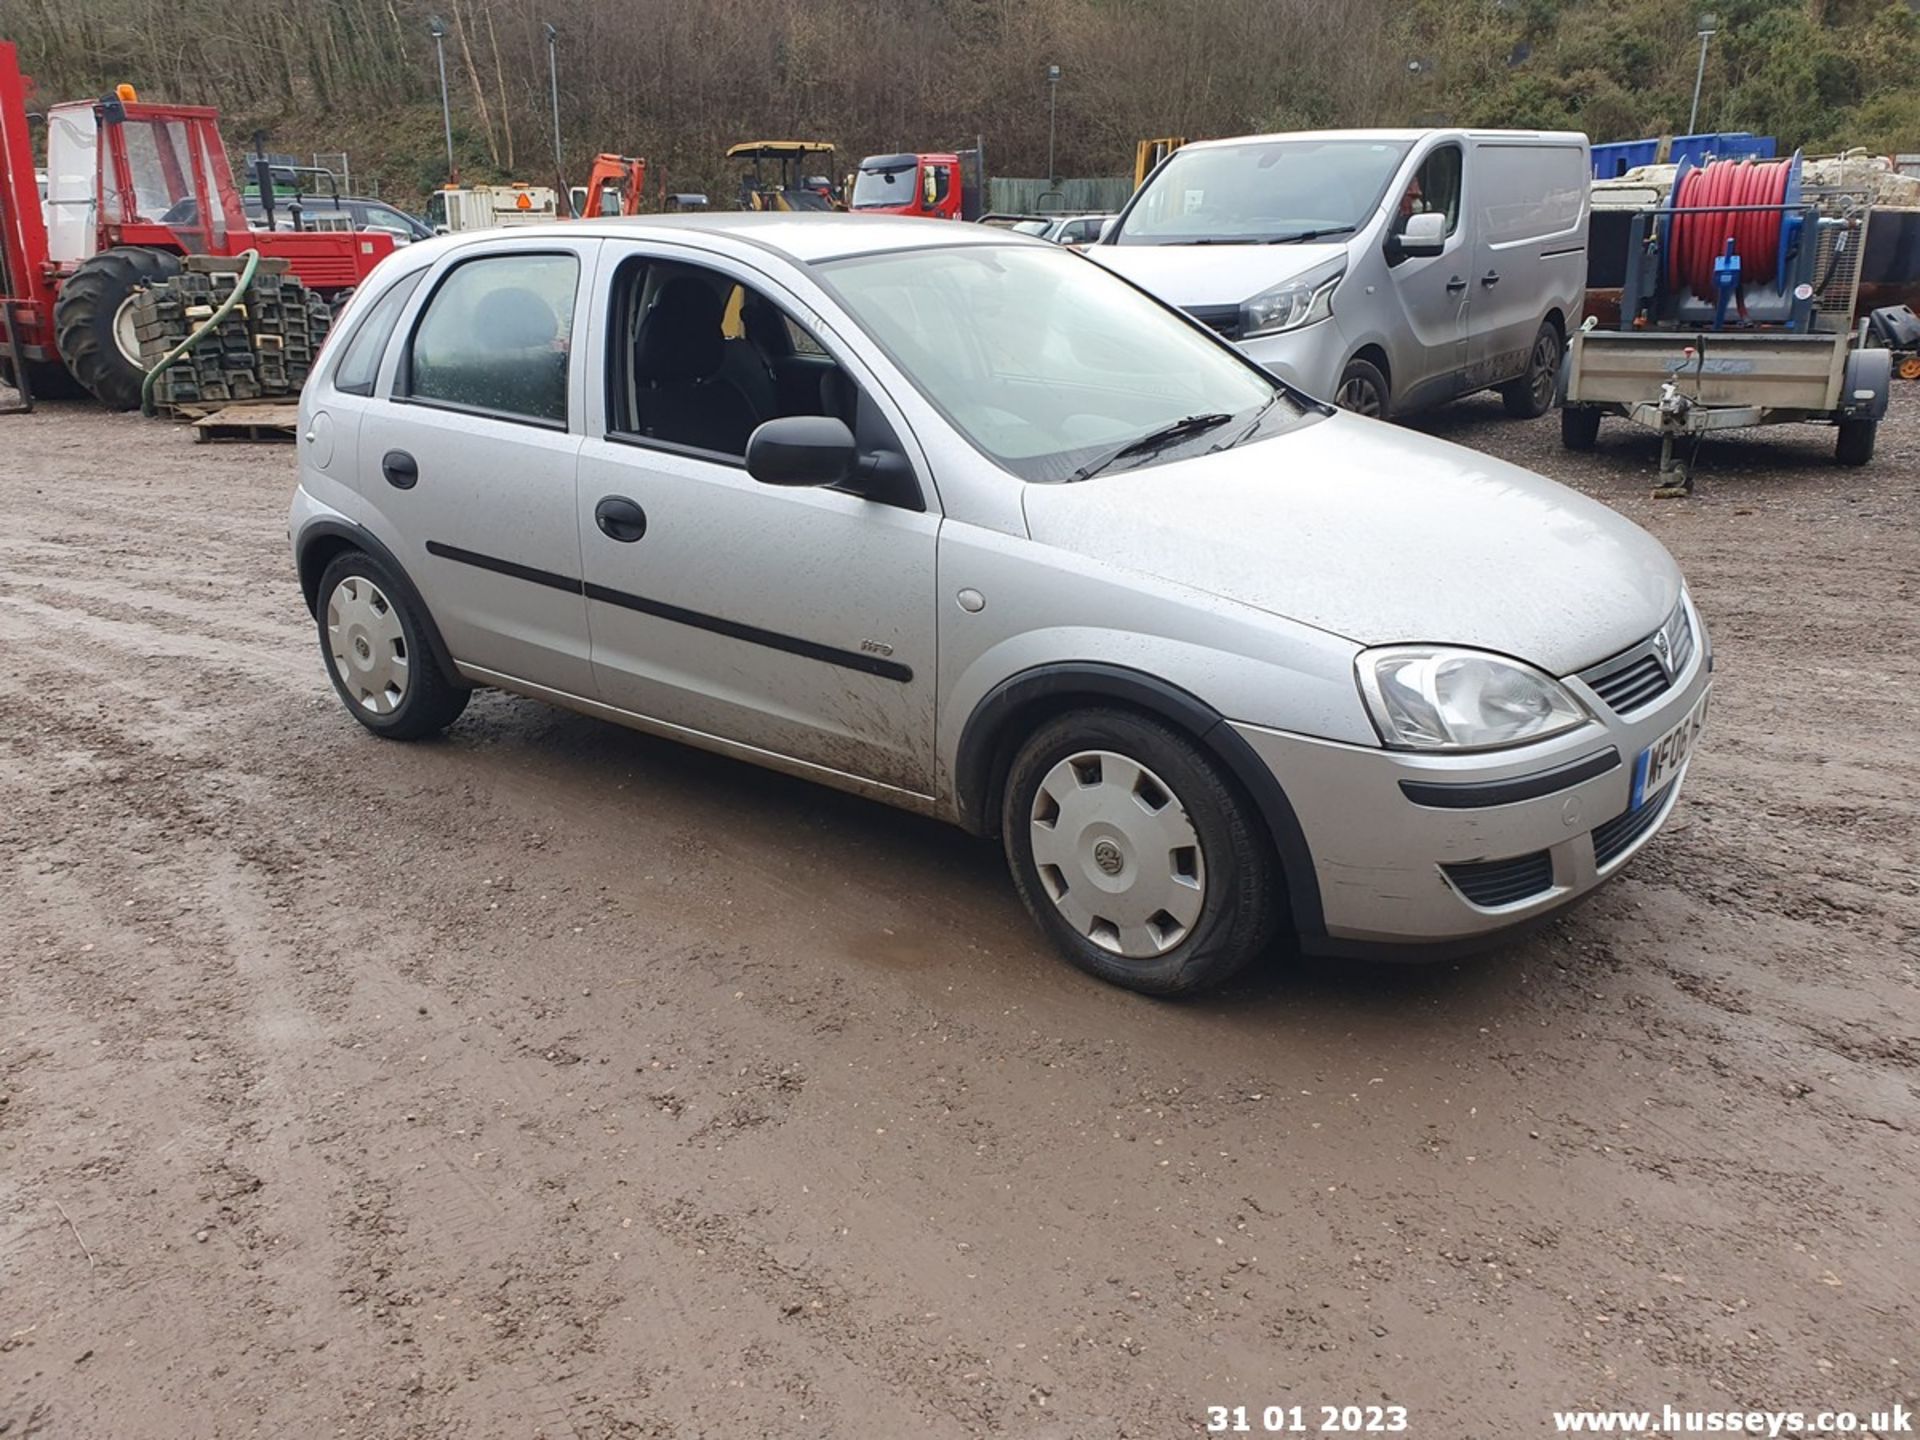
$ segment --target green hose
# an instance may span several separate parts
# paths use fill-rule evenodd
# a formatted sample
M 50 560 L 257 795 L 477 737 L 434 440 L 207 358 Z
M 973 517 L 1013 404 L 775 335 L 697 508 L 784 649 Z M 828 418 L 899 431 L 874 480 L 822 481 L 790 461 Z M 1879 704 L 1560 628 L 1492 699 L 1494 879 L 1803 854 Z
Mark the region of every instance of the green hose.
M 144 416 L 152 417 L 155 413 L 152 401 L 152 390 L 158 376 L 184 356 L 193 345 L 222 321 L 235 308 L 250 285 L 261 257 L 257 248 L 250 248 L 233 257 L 245 261 L 238 280 L 229 296 L 186 338 L 145 373 L 141 389 L 141 411 Z

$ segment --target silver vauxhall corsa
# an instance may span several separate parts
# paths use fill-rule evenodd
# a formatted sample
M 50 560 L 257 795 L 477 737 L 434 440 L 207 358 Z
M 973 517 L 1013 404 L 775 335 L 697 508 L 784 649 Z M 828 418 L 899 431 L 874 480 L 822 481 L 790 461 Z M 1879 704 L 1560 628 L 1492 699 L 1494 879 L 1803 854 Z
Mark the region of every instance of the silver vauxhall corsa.
M 417 739 L 455 721 L 474 686 L 497 686 L 940 817 L 1001 840 L 1022 899 L 1069 959 L 1108 981 L 1163 995 L 1219 981 L 1291 931 L 1313 952 L 1431 954 L 1469 949 L 1583 895 L 1617 871 L 1671 813 L 1701 724 L 1712 670 L 1707 638 L 1675 563 L 1655 540 L 1608 508 L 1510 464 L 1306 400 L 1191 320 L 1075 253 L 998 230 L 871 216 L 706 215 L 473 233 L 408 246 L 362 288 L 306 387 L 290 539 L 327 668 L 348 712 L 377 735 Z

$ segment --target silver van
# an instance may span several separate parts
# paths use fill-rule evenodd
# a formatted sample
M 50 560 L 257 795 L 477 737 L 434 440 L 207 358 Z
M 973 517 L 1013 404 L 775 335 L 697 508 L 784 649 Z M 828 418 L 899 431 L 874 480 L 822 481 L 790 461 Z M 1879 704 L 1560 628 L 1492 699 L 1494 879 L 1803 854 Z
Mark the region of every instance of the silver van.
M 1189 144 L 1162 161 L 1088 255 L 1230 338 L 1265 368 L 1309 393 L 1370 416 L 1402 414 L 1480 390 L 1498 387 L 1511 414 L 1532 419 L 1550 408 L 1565 337 L 1580 318 L 1585 284 L 1590 171 L 1588 138 L 1572 131 L 1350 130 L 1242 137 Z

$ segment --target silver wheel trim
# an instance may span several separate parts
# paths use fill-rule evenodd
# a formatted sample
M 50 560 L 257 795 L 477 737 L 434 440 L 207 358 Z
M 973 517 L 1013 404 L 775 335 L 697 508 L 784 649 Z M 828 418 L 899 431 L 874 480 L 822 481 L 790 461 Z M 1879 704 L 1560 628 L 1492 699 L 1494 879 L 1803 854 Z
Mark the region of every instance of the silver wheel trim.
M 1183 804 L 1164 781 L 1136 761 L 1111 751 L 1084 751 L 1065 758 L 1049 770 L 1036 790 L 1030 813 L 1030 843 L 1041 886 L 1059 913 L 1077 932 L 1105 950 L 1128 959 L 1149 959 L 1166 953 L 1187 938 L 1200 917 L 1206 897 L 1205 860 L 1199 838 Z
M 1543 333 L 1536 342 L 1529 376 L 1531 396 L 1536 405 L 1545 407 L 1553 398 L 1557 380 L 1558 343 L 1554 337 Z
M 1378 389 L 1369 381 L 1362 377 L 1354 376 L 1343 381 L 1336 395 L 1336 402 L 1340 407 L 1356 413 L 1375 418 L 1381 415 L 1383 407 Z
M 329 660 L 337 677 L 353 703 L 376 715 L 389 715 L 405 700 L 409 678 L 409 654 L 399 615 L 382 591 L 366 576 L 350 575 L 343 578 L 328 597 L 325 610 Z
M 134 320 L 134 305 L 140 291 L 136 289 L 125 298 L 115 312 L 112 329 L 116 345 L 125 360 L 134 367 L 145 369 L 141 357 L 141 348 Z

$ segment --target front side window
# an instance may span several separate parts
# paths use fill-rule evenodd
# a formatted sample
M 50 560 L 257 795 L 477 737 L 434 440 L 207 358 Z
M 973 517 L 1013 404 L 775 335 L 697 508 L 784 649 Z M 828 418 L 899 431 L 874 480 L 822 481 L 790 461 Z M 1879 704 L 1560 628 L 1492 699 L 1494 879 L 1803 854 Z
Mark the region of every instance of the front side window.
M 334 388 L 342 393 L 359 396 L 371 396 L 387 343 L 407 302 L 420 282 L 424 271 L 418 270 L 400 279 L 383 294 L 350 338 L 334 373 Z
M 1435 149 L 1424 161 L 1401 195 L 1392 230 L 1397 234 L 1405 227 L 1406 221 L 1416 214 L 1437 213 L 1446 217 L 1446 235 L 1452 235 L 1458 224 L 1461 200 L 1462 152 L 1458 145 L 1444 145 Z
M 1192 445 L 1214 446 L 1269 433 L 1302 414 L 1259 370 L 1132 287 L 1077 254 L 1049 247 L 971 244 L 852 257 L 818 265 L 856 321 L 886 349 L 908 378 L 976 448 L 1012 472 L 1033 481 L 1068 481 L 1117 448 L 1194 417 L 1215 417 Z M 1150 463 L 1187 447 L 1153 448 L 1122 463 Z
M 1371 217 L 1411 146 L 1405 142 L 1358 139 L 1263 141 L 1181 148 L 1154 174 L 1115 235 L 1118 244 L 1277 243 L 1351 232 Z
M 515 253 L 468 260 L 451 271 L 433 295 L 415 329 L 408 354 L 408 395 L 414 400 L 506 418 L 525 419 L 564 429 L 567 419 L 567 384 L 572 320 L 579 265 L 574 255 Z

